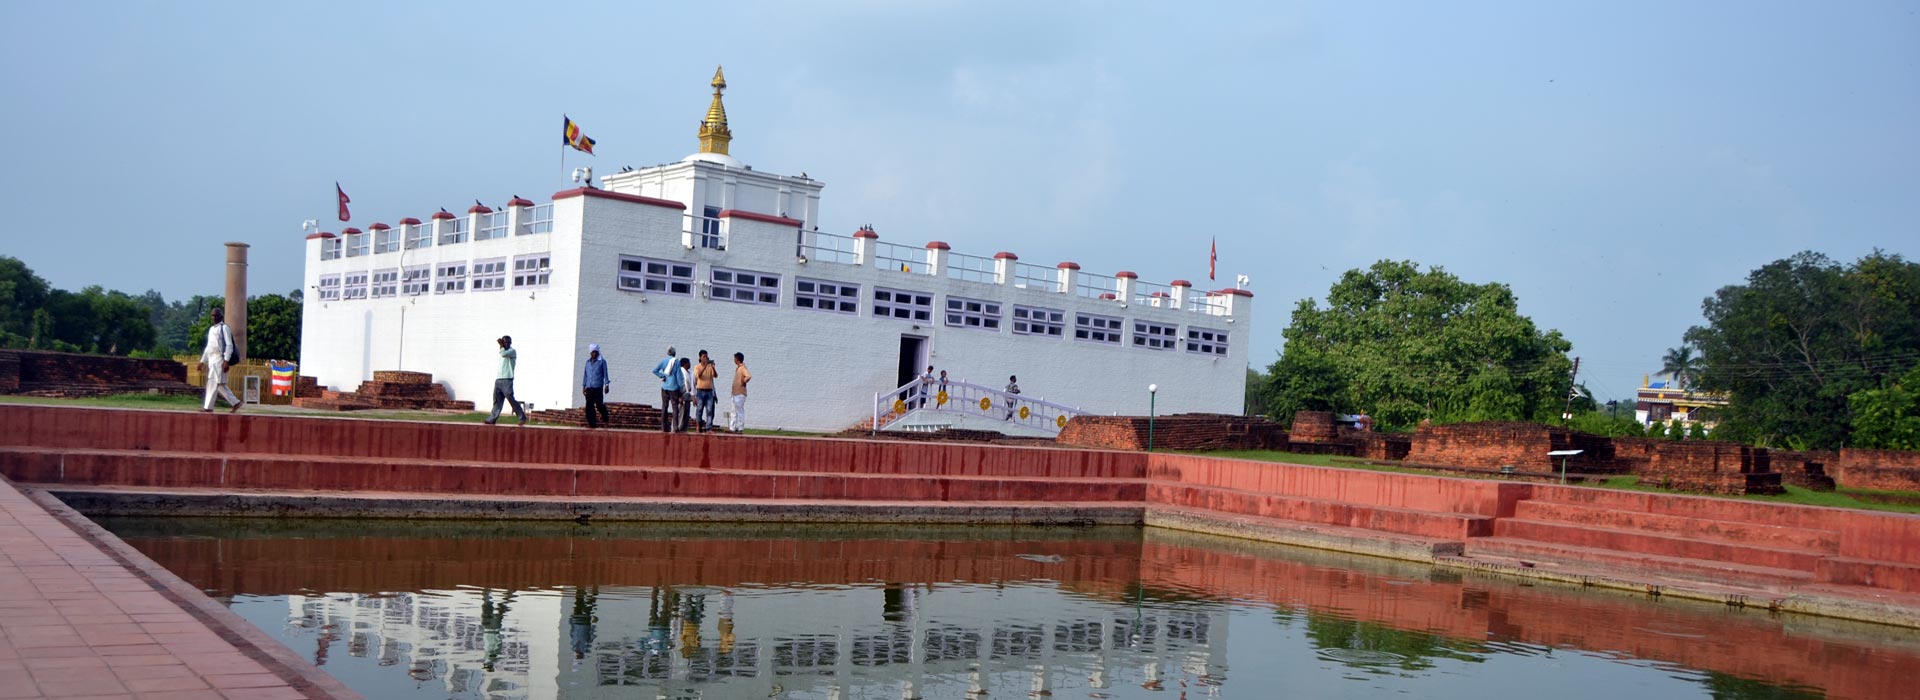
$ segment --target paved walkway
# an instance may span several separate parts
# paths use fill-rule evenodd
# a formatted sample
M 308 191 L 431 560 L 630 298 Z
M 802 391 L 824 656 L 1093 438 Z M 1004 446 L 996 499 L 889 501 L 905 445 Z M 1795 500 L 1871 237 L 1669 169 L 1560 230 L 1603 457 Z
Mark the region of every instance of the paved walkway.
M 290 651 L 161 568 L 57 503 L 44 506 L 4 479 L 0 479 L 0 698 L 82 698 L 252 700 L 361 697 L 310 666 L 302 669 Z

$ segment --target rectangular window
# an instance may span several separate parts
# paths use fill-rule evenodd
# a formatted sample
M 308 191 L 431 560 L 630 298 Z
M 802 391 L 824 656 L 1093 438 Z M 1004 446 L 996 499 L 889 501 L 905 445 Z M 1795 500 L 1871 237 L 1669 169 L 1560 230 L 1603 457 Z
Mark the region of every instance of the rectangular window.
M 473 236 L 473 240 L 478 241 L 489 240 L 506 237 L 508 232 L 508 212 L 503 211 L 479 215 L 479 228 Z
M 432 222 L 408 225 L 405 247 L 408 250 L 429 247 L 433 244 Z
M 933 296 L 927 293 L 881 288 L 875 288 L 873 316 L 923 322 L 930 322 Z
M 431 289 L 431 268 L 424 266 L 417 266 L 404 269 L 402 276 L 402 294 L 409 297 L 426 294 Z
M 341 275 L 325 275 L 318 278 L 318 299 L 323 302 L 340 300 L 341 296 Z
M 398 290 L 399 270 L 395 269 L 375 270 L 372 275 L 371 297 L 376 298 L 383 298 L 395 296 Z
M 753 304 L 778 304 L 780 276 L 770 274 L 713 267 L 711 274 L 711 299 Z
M 1079 340 L 1120 345 L 1123 325 L 1120 318 L 1080 313 L 1076 317 L 1076 325 L 1075 338 Z
M 537 254 L 516 257 L 513 262 L 513 284 L 514 288 L 525 287 L 544 287 L 548 286 L 550 272 L 550 254 Z
M 326 260 L 337 259 L 341 257 L 343 248 L 342 244 L 342 240 L 337 238 L 324 238 L 321 243 L 320 250 L 320 260 Z
M 1228 347 L 1228 332 L 1189 326 L 1186 335 L 1186 350 L 1191 353 L 1226 356 Z
M 461 293 L 466 291 L 467 264 L 463 263 L 446 263 L 438 266 L 435 270 L 435 293 Z
M 1013 309 L 1013 330 L 1014 334 L 1033 335 L 1040 335 L 1057 338 L 1062 337 L 1064 326 L 1064 314 L 1063 310 L 1015 305 Z
M 1176 347 L 1177 335 L 1177 326 L 1151 322 L 1136 319 L 1133 323 L 1132 345 L 1136 347 L 1159 350 L 1171 350 Z
M 547 204 L 527 208 L 525 214 L 526 219 L 520 223 L 519 235 L 528 235 L 550 233 L 552 229 L 552 204 Z
M 361 272 L 357 273 L 347 273 L 344 277 L 342 298 L 348 300 L 363 299 L 367 298 L 368 273 Z
M 347 240 L 346 246 L 347 250 L 347 256 L 352 257 L 368 255 L 370 250 L 370 243 L 366 234 L 361 233 L 346 236 Z
M 1001 304 L 996 302 L 948 296 L 946 300 L 945 325 L 950 326 L 972 328 L 997 332 L 1001 322 Z
M 693 287 L 694 264 L 675 262 L 628 256 L 622 256 L 619 262 L 618 283 L 620 289 L 631 291 L 641 291 L 684 296 L 691 296 Z
M 721 210 L 717 207 L 704 207 L 703 215 L 699 220 L 699 233 L 695 236 L 698 247 L 720 250 L 725 248 L 722 237 L 722 223 L 718 216 Z
M 471 266 L 470 283 L 470 289 L 474 291 L 498 291 L 506 288 L 508 260 L 504 258 L 474 261 Z
M 400 231 L 395 229 L 376 229 L 372 233 L 375 238 L 374 253 L 380 253 L 394 252 L 400 250 Z
M 445 245 L 466 242 L 468 223 L 466 219 L 458 218 L 442 220 L 442 229 L 440 237 L 440 244 Z
M 859 285 L 821 280 L 798 278 L 796 282 L 795 305 L 798 308 L 849 314 L 857 314 L 858 306 Z

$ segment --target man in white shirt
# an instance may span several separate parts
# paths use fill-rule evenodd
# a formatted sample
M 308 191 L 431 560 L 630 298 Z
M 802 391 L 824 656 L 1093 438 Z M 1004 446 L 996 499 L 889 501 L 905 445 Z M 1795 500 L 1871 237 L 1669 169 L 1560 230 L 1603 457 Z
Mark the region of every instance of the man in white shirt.
M 224 322 L 224 311 L 220 308 L 213 308 L 211 312 L 212 325 L 208 329 L 206 341 L 201 358 L 200 367 L 205 377 L 205 393 L 202 412 L 211 412 L 216 402 L 216 397 L 224 398 L 232 406 L 231 413 L 238 413 L 242 404 L 227 385 L 226 371 L 230 354 L 237 355 L 236 347 L 229 328 Z

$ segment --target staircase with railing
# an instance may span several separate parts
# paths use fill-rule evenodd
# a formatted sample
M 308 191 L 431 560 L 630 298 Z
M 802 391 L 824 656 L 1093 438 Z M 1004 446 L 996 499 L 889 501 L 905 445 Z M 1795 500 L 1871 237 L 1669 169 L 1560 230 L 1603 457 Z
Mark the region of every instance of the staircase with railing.
M 967 421 L 978 428 L 996 422 L 1018 429 L 1056 436 L 1071 417 L 1085 412 L 1077 408 L 966 381 L 948 380 L 925 385 L 916 379 L 891 390 L 874 394 L 872 430 L 935 431 Z

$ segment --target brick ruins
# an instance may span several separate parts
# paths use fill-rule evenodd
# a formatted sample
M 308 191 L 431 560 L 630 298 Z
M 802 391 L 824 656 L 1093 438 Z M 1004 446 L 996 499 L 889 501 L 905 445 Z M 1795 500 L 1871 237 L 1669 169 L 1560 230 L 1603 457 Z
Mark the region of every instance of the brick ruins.
M 1849 487 L 1882 490 L 1920 491 L 1920 452 L 1845 448 L 1839 451 L 1838 465 L 1832 476 L 1838 482 Z
M 362 383 L 353 393 L 322 389 L 317 396 L 303 396 L 293 400 L 294 407 L 326 410 L 347 411 L 375 409 L 436 410 L 472 411 L 475 407 L 472 401 L 453 401 L 443 385 L 433 382 L 431 374 L 405 371 L 375 371 L 373 380 Z
M 603 426 L 618 429 L 660 429 L 662 412 L 651 405 L 621 402 L 607 402 L 609 419 Z M 582 406 L 563 409 L 551 409 L 535 411 L 529 414 L 531 419 L 542 422 L 586 428 L 585 410 Z
M 1191 450 L 1288 449 L 1288 434 L 1284 427 L 1263 419 L 1219 414 L 1180 414 L 1157 417 L 1151 420 L 1154 449 Z M 1060 444 L 1111 449 L 1146 450 L 1149 437 L 1149 418 L 1142 416 L 1108 416 L 1080 415 L 1070 419 L 1056 439 Z
M 168 395 L 198 395 L 201 390 L 186 383 L 186 368 L 178 362 L 162 359 L 138 359 L 125 357 L 8 349 L 0 351 L 0 394 L 66 398 L 94 397 L 128 393 L 154 393 Z

